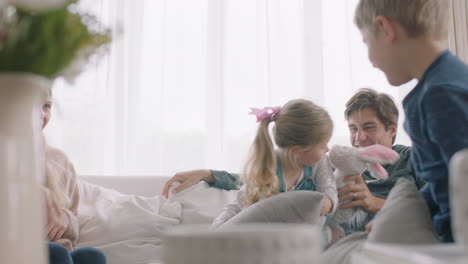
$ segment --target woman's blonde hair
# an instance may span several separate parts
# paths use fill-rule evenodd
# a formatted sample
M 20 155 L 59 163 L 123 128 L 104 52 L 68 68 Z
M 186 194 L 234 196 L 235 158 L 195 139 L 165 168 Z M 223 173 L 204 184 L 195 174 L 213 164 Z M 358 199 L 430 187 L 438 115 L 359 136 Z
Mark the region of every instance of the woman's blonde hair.
M 276 145 L 287 154 L 288 159 L 293 165 L 296 162 L 290 154 L 290 147 L 295 146 L 299 146 L 306 147 L 320 143 L 331 135 L 333 127 L 332 121 L 327 111 L 321 107 L 308 100 L 302 99 L 297 99 L 290 101 L 282 107 L 279 113 L 270 118 L 264 119 L 259 125 L 256 136 L 250 150 L 248 162 L 246 163 L 242 177 L 246 189 L 244 199 L 246 206 L 250 205 L 258 201 L 264 197 L 269 197 L 279 192 L 279 185 L 278 178 L 276 174 L 276 157 L 273 142 L 270 136 L 268 128 L 270 123 L 274 120 L 273 134 Z
M 383 16 L 392 21 L 399 23 L 407 32 L 409 37 L 429 36 L 439 39 L 443 39 L 447 38 L 448 34 L 449 8 L 451 4 L 449 0 L 360 0 L 356 8 L 354 22 L 360 30 L 366 30 L 375 36 L 378 32 L 378 27 L 374 20 L 378 16 Z

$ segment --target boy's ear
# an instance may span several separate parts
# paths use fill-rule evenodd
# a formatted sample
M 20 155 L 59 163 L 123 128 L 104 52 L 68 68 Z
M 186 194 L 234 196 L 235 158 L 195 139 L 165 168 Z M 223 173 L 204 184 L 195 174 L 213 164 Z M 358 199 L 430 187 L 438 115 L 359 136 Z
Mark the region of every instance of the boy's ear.
M 376 23 L 379 29 L 379 34 L 383 34 L 384 37 L 387 43 L 390 43 L 394 41 L 396 37 L 396 29 L 394 23 L 390 21 L 387 17 L 383 16 L 377 16 L 375 19 L 375 23 Z

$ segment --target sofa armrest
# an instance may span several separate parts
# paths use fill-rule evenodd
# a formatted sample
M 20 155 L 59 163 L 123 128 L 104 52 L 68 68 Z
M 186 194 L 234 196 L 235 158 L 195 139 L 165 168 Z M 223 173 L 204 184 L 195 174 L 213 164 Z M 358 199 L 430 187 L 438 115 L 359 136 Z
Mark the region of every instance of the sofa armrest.
M 157 195 L 160 195 L 165 182 L 171 178 L 167 176 L 94 176 L 84 175 L 79 177 L 79 179 L 108 188 L 116 190 L 124 194 L 128 194 L 145 196 L 150 197 Z

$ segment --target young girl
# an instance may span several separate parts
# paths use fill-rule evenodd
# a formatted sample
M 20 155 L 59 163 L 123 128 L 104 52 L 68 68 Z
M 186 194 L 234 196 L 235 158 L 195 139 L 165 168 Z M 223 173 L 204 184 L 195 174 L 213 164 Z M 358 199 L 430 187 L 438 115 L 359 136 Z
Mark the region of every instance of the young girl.
M 79 201 L 79 191 L 77 181 L 77 177 L 73 165 L 69 160 L 65 153 L 60 150 L 47 145 L 44 140 L 45 155 L 46 181 L 43 191 L 47 212 L 47 221 L 46 230 L 48 242 L 50 264 L 78 264 L 82 263 L 97 264 L 106 264 L 105 256 L 98 250 L 93 248 L 82 248 L 73 250 L 74 245 L 78 239 L 79 227 L 77 217 Z M 49 90 L 49 95 L 42 107 L 42 128 L 44 129 L 50 120 L 51 112 L 51 93 Z
M 253 109 L 251 113 L 257 115 L 257 122 L 260 122 L 242 178 L 244 184 L 238 193 L 238 198 L 234 203 L 227 205 L 222 213 L 214 220 L 212 227 L 217 228 L 238 213 L 244 208 L 257 202 L 262 199 L 267 198 L 278 193 L 296 190 L 309 190 L 323 192 L 325 196 L 321 212 L 321 216 L 335 212 L 338 203 L 337 192 L 332 170 L 329 160 L 325 154 L 328 150 L 327 144 L 332 134 L 333 124 L 328 112 L 310 101 L 302 99 L 290 101 L 282 107 L 258 109 Z M 277 148 L 275 149 L 268 129 L 270 122 L 274 122 L 273 135 Z

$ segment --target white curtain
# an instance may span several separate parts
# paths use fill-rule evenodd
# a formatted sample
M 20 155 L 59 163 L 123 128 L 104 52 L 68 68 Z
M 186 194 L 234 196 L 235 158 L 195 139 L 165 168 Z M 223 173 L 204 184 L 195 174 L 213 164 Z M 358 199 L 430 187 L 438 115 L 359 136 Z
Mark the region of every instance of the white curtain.
M 54 110 L 52 120 L 45 132 L 49 143 L 63 149 L 74 162 L 79 174 L 106 175 L 171 175 L 178 171 L 199 168 L 208 168 L 240 171 L 256 129 L 255 117 L 247 115 L 250 107 L 278 106 L 294 98 L 308 98 L 328 109 L 335 122 L 335 131 L 330 144 L 349 144 L 347 125 L 343 117 L 344 105 L 357 88 L 370 87 L 391 94 L 399 104 L 414 82 L 401 89 L 388 85 L 384 75 L 372 67 L 368 61 L 365 47 L 352 21 L 356 0 L 105 0 L 82 0 L 82 8 L 94 13 L 117 33 L 108 55 L 98 64 L 91 64 L 72 86 L 58 79 L 54 89 Z M 405 144 L 410 143 L 401 126 L 397 142 Z
M 454 54 L 455 54 L 468 64 L 468 0 L 452 0 L 452 16 L 449 31 L 449 40 L 450 48 Z

